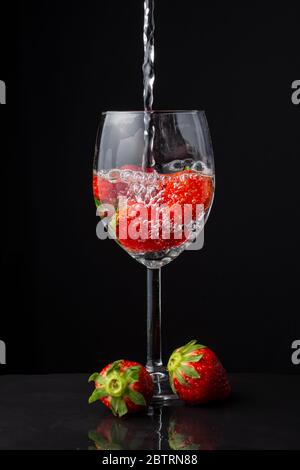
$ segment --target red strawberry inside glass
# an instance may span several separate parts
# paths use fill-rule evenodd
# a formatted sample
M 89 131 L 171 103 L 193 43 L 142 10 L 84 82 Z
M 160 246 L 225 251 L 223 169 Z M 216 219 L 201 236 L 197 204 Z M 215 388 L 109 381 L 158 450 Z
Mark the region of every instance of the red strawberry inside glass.
M 211 206 L 214 190 L 214 177 L 212 172 L 202 164 L 196 162 L 195 167 L 201 170 L 195 169 L 184 161 L 175 162 L 184 168 L 180 171 L 160 173 L 155 168 L 145 171 L 140 167 L 132 165 L 127 165 L 109 170 L 95 171 L 93 177 L 93 188 L 95 201 L 98 208 L 98 214 L 103 217 L 105 223 L 110 233 L 122 247 L 132 256 L 144 265 L 161 267 L 179 255 L 184 249 L 195 237 L 202 227 Z M 174 166 L 174 162 L 170 162 L 166 171 Z

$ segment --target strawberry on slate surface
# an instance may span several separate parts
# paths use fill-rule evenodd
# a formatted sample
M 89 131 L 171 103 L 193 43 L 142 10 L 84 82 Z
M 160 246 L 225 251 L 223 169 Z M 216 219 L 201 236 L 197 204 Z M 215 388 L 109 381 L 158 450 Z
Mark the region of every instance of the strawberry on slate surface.
M 184 346 L 177 349 L 172 353 L 168 363 L 168 370 L 172 389 L 178 396 L 182 400 L 190 404 L 197 404 L 226 399 L 231 394 L 231 389 L 226 372 L 215 353 L 205 346 L 198 344 L 193 340 Z
M 152 398 L 154 389 L 152 378 L 145 368 L 140 364 L 136 362 L 124 360 L 118 360 L 108 365 L 99 373 L 95 373 L 89 377 L 89 382 L 94 381 L 95 385 L 95 389 L 89 399 L 89 404 L 99 400 L 107 406 L 112 411 L 115 416 L 121 417 L 128 413 L 133 413 L 145 409 L 149 404 Z

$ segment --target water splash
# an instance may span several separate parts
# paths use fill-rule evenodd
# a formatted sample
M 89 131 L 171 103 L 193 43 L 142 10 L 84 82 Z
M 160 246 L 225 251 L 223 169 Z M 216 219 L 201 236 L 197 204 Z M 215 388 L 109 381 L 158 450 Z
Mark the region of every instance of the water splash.
M 155 131 L 152 112 L 153 100 L 153 90 L 155 78 L 154 65 L 154 33 L 155 29 L 154 14 L 154 0 L 144 0 L 144 25 L 143 32 L 144 54 L 144 60 L 142 69 L 143 71 L 143 82 L 144 88 L 143 92 L 144 106 L 144 142 L 143 169 L 155 166 L 155 163 L 153 152 L 153 146 Z

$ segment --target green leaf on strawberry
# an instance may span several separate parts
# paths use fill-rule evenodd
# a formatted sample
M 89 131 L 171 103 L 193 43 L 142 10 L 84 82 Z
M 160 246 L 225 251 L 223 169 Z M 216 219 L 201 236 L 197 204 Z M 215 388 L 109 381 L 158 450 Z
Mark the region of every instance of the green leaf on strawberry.
M 97 209 L 100 205 L 100 200 L 98 198 L 94 197 L 94 199 L 96 207 Z
M 91 382 L 94 381 L 94 383 L 99 375 L 99 373 L 95 372 L 97 373 L 94 373 L 89 377 L 88 382 Z
M 133 403 L 137 405 L 146 406 L 146 402 L 145 399 L 142 394 L 132 389 L 129 389 L 128 392 L 128 396 Z
M 200 361 L 204 355 L 201 353 L 196 353 L 201 349 L 206 348 L 203 345 L 197 344 L 196 340 L 192 340 L 184 346 L 175 350 L 171 356 L 169 360 L 167 368 L 169 372 L 170 376 L 170 380 L 171 386 L 174 392 L 174 379 L 176 378 L 181 385 L 186 385 L 186 377 L 195 378 L 200 378 L 200 375 L 195 368 L 188 363 L 194 363 Z
M 168 363 L 168 369 L 171 387 L 176 394 L 184 401 L 190 404 L 206 403 L 210 401 L 223 400 L 227 398 L 231 392 L 231 387 L 225 370 L 217 357 L 213 351 L 193 340 L 173 352 Z
M 92 395 L 89 398 L 89 404 L 90 404 L 98 400 L 99 400 L 104 397 L 107 396 L 107 393 L 105 389 L 103 388 L 97 388 L 93 391 Z
M 111 397 L 110 403 L 111 407 L 111 409 L 114 415 L 120 417 L 124 416 L 128 411 L 128 409 L 124 400 L 120 397 Z
M 184 385 L 185 384 L 185 380 L 184 378 L 179 371 L 175 371 L 174 374 L 173 378 L 176 378 L 181 385 Z M 171 387 L 174 393 L 176 393 L 176 391 L 173 384 L 173 381 L 171 381 Z
M 185 376 L 195 378 L 199 378 L 200 376 L 200 375 L 193 367 L 183 364 L 181 366 L 181 370 L 184 374 Z M 202 358 L 200 357 L 199 357 L 197 362 Z
M 126 370 L 125 372 L 125 376 L 129 383 L 133 383 L 137 381 L 139 377 L 140 370 L 140 366 L 132 366 L 132 367 Z

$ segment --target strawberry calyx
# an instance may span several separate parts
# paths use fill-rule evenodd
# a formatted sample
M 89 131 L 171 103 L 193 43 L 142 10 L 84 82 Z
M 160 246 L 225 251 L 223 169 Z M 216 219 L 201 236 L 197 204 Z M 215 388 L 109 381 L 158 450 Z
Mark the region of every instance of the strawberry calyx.
M 167 369 L 169 373 L 170 381 L 171 386 L 174 393 L 176 392 L 174 385 L 174 379 L 176 378 L 178 382 L 182 385 L 187 385 L 186 377 L 193 378 L 200 378 L 201 376 L 194 367 L 189 363 L 194 363 L 200 361 L 204 355 L 198 351 L 207 347 L 203 345 L 198 344 L 196 340 L 193 340 L 181 347 L 176 349 L 172 354 L 168 362 Z
M 141 366 L 132 366 L 125 369 L 121 368 L 122 360 L 119 360 L 112 363 L 108 369 L 102 374 L 95 373 L 90 376 L 89 382 L 95 382 L 95 389 L 89 399 L 90 404 L 98 400 L 105 398 L 109 400 L 111 410 L 115 416 L 121 417 L 126 414 L 128 410 L 126 402 L 129 400 L 139 406 L 146 406 L 146 402 L 142 393 L 138 392 L 134 389 L 134 384 L 138 382 Z
M 189 435 L 183 434 L 178 432 L 176 428 L 178 423 L 177 423 L 176 419 L 172 419 L 169 426 L 168 433 L 168 439 L 169 447 L 174 450 L 200 450 L 200 446 L 193 442 L 193 437 Z
M 88 435 L 89 439 L 90 440 L 94 442 L 95 447 L 91 447 L 88 449 L 93 450 L 123 450 L 123 447 L 117 442 L 105 439 L 103 436 L 96 431 L 90 431 Z

